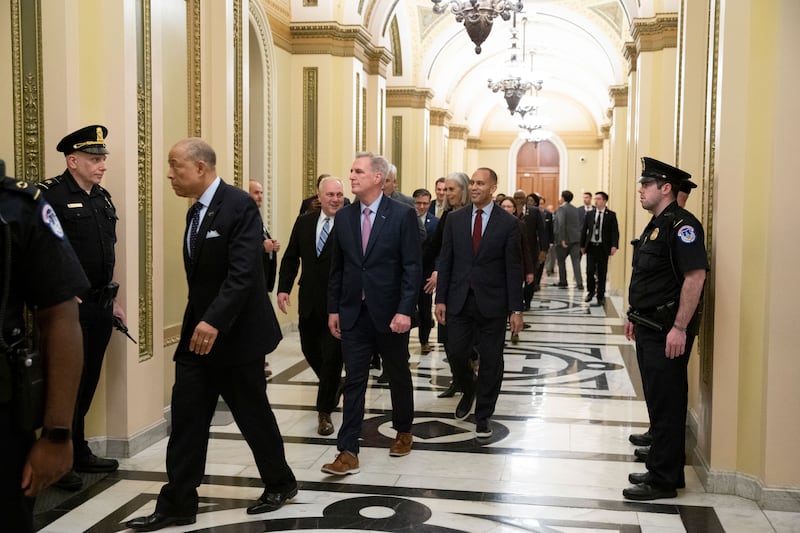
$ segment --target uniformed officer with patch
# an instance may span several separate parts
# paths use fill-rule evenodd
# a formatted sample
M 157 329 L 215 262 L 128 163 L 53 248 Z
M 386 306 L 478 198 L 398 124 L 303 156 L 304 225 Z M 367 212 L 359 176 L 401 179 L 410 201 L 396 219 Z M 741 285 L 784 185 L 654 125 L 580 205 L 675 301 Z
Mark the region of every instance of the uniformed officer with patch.
M 77 297 L 88 289 L 88 282 L 53 209 L 42 197 L 40 190 L 33 185 L 5 177 L 4 165 L 0 162 L 0 284 L 2 291 L 0 298 L 0 420 L 0 518 L 2 531 L 33 532 L 33 497 L 68 472 L 73 460 L 71 432 L 75 401 L 79 383 L 82 353 Z M 44 371 L 44 388 L 35 387 L 36 379 L 26 369 L 39 367 L 31 362 L 38 359 L 25 335 L 24 308 L 25 304 L 33 313 L 38 333 L 38 351 Z M 24 405 L 41 405 L 38 401 L 25 402 L 25 398 L 44 399 L 42 438 L 36 439 L 33 429 L 41 424 L 42 410 L 24 409 Z M 42 394 L 30 393 L 37 390 Z
M 105 351 L 111 335 L 113 315 L 125 323 L 125 312 L 116 299 L 117 285 L 113 280 L 114 274 L 117 212 L 109 194 L 100 184 L 106 170 L 107 150 L 106 146 L 107 128 L 101 125 L 90 125 L 82 128 L 64 137 L 57 145 L 57 150 L 64 154 L 67 168 L 62 175 L 47 180 L 39 184 L 47 201 L 53 206 L 91 285 L 91 289 L 81 296 L 80 317 L 84 341 L 84 363 L 73 428 L 74 470 L 78 472 L 110 472 L 119 468 L 116 460 L 97 457 L 91 451 L 84 435 L 84 419 L 89 409 L 99 380 Z M 69 490 L 79 490 L 83 480 L 71 471 L 58 483 L 59 487 Z
M 691 175 L 673 166 L 644 156 L 639 191 L 641 206 L 654 215 L 634 245 L 633 267 L 629 291 L 629 310 L 625 330 L 626 339 L 635 340 L 637 354 L 651 425 L 652 444 L 646 462 L 648 472 L 630 474 L 629 479 L 633 486 L 623 491 L 623 497 L 640 501 L 674 497 L 682 486 L 685 457 L 685 428 L 688 398 L 687 364 L 699 321 L 698 310 L 709 265 L 705 249 L 703 227 L 692 214 L 679 206 L 676 200 L 681 185 L 690 181 Z

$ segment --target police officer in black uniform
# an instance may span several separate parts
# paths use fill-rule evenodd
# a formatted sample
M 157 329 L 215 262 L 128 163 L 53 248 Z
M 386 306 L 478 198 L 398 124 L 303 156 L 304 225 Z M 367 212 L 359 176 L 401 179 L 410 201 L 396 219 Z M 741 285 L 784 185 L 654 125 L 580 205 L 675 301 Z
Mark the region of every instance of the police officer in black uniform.
M 704 232 L 701 224 L 691 213 L 680 207 L 676 201 L 678 189 L 692 177 L 682 170 L 648 157 L 643 157 L 639 193 L 642 206 L 654 215 L 634 245 L 633 267 L 629 291 L 629 308 L 625 331 L 626 338 L 634 340 L 651 424 L 652 443 L 646 462 L 648 472 L 629 474 L 629 480 L 635 485 L 622 491 L 625 498 L 639 500 L 675 497 L 682 484 L 685 458 L 685 427 L 688 398 L 687 364 L 699 323 L 698 310 L 709 265 L 704 245 Z
M 82 354 L 77 297 L 88 289 L 88 282 L 51 206 L 45 202 L 36 186 L 5 177 L 4 164 L 0 176 L 0 274 L 2 293 L 0 300 L 0 318 L 3 352 L 0 356 L 0 498 L 0 530 L 19 532 L 33 531 L 33 497 L 68 471 L 73 460 L 70 432 L 79 380 Z M 26 331 L 22 306 L 26 304 L 33 311 L 39 336 L 38 350 L 44 361 L 45 386 L 44 393 L 44 427 L 40 439 L 36 439 L 33 429 L 38 423 L 24 423 L 18 407 L 22 382 L 18 358 L 30 353 L 24 337 Z
M 84 270 L 91 286 L 90 290 L 81 296 L 80 319 L 84 342 L 84 363 L 73 428 L 74 470 L 78 472 L 110 472 L 119 468 L 116 460 L 97 457 L 91 451 L 84 435 L 84 419 L 89 409 L 99 380 L 105 351 L 111 335 L 113 316 L 117 316 L 125 323 L 125 312 L 115 299 L 118 285 L 112 281 L 114 273 L 117 213 L 109 193 L 99 184 L 106 170 L 107 149 L 106 145 L 107 127 L 91 124 L 64 137 L 57 145 L 57 150 L 65 155 L 67 168 L 62 175 L 47 180 L 39 184 L 47 201 L 53 206 Z M 73 471 L 59 481 L 58 487 L 70 490 L 80 490 L 83 481 Z

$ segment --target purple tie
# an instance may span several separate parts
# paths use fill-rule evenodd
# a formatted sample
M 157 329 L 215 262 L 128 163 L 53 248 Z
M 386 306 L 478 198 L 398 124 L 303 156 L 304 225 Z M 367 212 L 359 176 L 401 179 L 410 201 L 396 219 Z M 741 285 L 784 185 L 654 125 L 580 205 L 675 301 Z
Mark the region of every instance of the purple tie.
M 363 211 L 364 217 L 362 224 L 361 232 L 362 242 L 362 252 L 365 254 L 371 231 L 370 210 L 367 206 Z

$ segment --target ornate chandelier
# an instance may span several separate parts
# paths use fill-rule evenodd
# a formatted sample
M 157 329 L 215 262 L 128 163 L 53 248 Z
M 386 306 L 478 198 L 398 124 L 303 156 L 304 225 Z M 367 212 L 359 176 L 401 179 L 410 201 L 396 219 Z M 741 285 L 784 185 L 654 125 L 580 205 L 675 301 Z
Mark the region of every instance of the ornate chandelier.
M 475 54 L 481 54 L 481 45 L 490 34 L 494 18 L 499 16 L 506 21 L 510 19 L 512 13 L 522 12 L 523 6 L 523 0 L 510 0 L 431 0 L 434 4 L 433 11 L 438 14 L 444 13 L 449 6 L 455 16 L 456 22 L 463 23 L 470 38 L 475 44 Z
M 505 77 L 497 81 L 488 80 L 488 88 L 495 92 L 503 91 L 503 95 L 506 101 L 509 111 L 513 115 L 517 109 L 520 100 L 533 85 L 533 84 L 528 78 L 519 57 L 517 45 L 517 30 L 515 25 L 511 30 L 511 54 Z

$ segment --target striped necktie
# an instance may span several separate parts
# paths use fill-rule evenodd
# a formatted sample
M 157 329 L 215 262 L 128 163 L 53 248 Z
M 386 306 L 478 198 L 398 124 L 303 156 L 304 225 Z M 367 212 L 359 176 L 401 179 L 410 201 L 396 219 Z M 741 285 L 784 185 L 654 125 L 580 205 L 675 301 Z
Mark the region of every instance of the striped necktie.
M 325 217 L 316 248 L 316 253 L 319 258 L 329 235 L 330 227 L 329 225 L 330 219 L 329 217 Z

